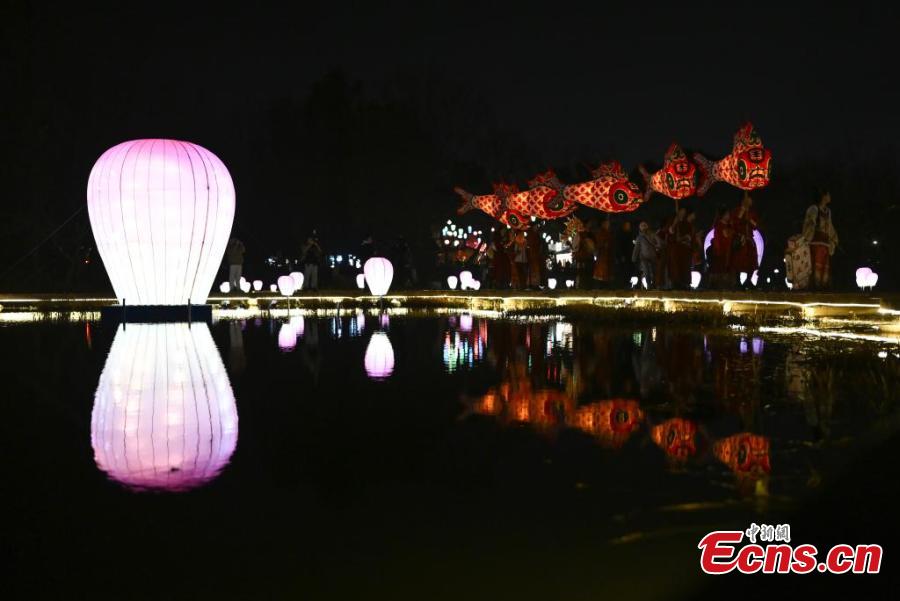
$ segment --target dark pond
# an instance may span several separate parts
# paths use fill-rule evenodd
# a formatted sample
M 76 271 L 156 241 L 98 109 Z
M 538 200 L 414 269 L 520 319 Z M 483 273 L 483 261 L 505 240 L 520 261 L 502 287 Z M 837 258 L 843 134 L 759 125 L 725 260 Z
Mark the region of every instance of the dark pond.
M 899 350 L 872 342 L 763 336 L 738 330 L 632 326 L 557 319 L 494 319 L 477 315 L 381 316 L 371 314 L 220 321 L 207 325 L 130 325 L 123 330 L 102 322 L 47 322 L 0 326 L 2 358 L 3 545 L 6 598 L 208 599 L 329 598 L 649 598 L 689 597 L 723 588 L 699 571 L 697 541 L 710 530 L 745 529 L 752 522 L 789 523 L 795 543 L 883 543 L 893 540 L 897 501 Z

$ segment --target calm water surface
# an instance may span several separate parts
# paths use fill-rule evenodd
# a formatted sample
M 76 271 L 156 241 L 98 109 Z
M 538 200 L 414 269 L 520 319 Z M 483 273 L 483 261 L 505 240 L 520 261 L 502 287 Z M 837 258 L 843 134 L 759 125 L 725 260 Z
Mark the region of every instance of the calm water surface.
M 900 350 L 872 343 L 763 336 L 736 330 L 615 325 L 558 319 L 492 319 L 465 314 L 414 316 L 347 314 L 219 321 L 208 325 L 114 325 L 99 321 L 17 324 L 0 327 L 4 395 L 0 420 L 5 473 L 3 547 L 12 576 L 4 585 L 14 598 L 505 598 L 509 596 L 568 598 L 607 594 L 628 598 L 688 597 L 709 588 L 698 569 L 697 540 L 711 529 L 745 529 L 750 522 L 789 523 L 798 542 L 883 542 L 837 538 L 891 536 L 897 498 L 895 461 Z

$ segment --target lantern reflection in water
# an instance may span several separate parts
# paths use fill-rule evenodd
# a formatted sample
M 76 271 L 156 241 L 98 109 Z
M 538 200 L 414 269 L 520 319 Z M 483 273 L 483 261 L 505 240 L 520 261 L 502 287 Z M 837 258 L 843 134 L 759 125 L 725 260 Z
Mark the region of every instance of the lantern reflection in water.
M 667 457 L 676 462 L 683 462 L 697 454 L 697 427 L 695 423 L 689 420 L 681 418 L 673 418 L 652 427 L 650 434 L 652 439 L 657 446 L 663 450 Z
M 598 439 L 603 447 L 616 449 L 622 447 L 627 440 L 640 426 L 644 419 L 644 415 L 637 401 L 628 399 L 614 399 L 601 401 L 578 407 L 574 412 L 569 420 L 569 425 L 588 433 Z
M 716 441 L 713 445 L 713 453 L 717 459 L 726 465 L 736 476 L 739 491 L 745 494 L 755 491 L 764 493 L 767 482 L 767 478 L 771 471 L 769 451 L 770 447 L 769 438 L 749 433 L 741 433 Z
M 130 324 L 120 327 L 113 342 L 96 391 L 91 424 L 91 440 L 97 466 L 112 479 L 136 490 L 183 491 L 203 485 L 216 477 L 229 461 L 236 447 L 238 431 L 238 418 L 235 400 L 223 363 L 206 324 L 180 324 Z
M 483 358 L 487 337 L 487 321 L 483 319 L 479 320 L 477 328 L 473 328 L 471 315 L 462 315 L 460 319 L 460 330 L 450 331 L 445 332 L 442 352 L 443 362 L 448 372 L 452 373 L 465 366 L 471 367 Z M 454 320 L 450 319 L 450 326 L 455 327 Z M 462 318 L 468 318 L 464 323 Z
M 380 380 L 387 378 L 393 373 L 394 367 L 394 352 L 390 341 L 386 333 L 379 331 L 372 333 L 365 355 L 364 366 L 367 374 L 371 379 Z

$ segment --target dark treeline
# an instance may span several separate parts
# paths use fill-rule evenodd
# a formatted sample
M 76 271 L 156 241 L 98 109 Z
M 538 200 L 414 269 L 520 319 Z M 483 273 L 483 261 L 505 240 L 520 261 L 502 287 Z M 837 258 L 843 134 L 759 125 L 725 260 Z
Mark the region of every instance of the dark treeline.
M 399 73 L 385 81 L 361 83 L 338 69 L 324 74 L 305 94 L 290 95 L 263 106 L 247 105 L 247 114 L 221 116 L 219 124 L 229 124 L 211 140 L 192 138 L 190 127 L 159 135 L 188 139 L 208 147 L 223 159 L 235 180 L 238 208 L 233 232 L 248 246 L 247 273 L 271 255 L 297 256 L 303 239 L 315 227 L 327 252 L 353 252 L 366 234 L 387 242 L 403 235 L 410 244 L 416 262 L 424 266 L 432 261 L 431 229 L 455 214 L 458 201 L 451 188 L 458 184 L 474 192 L 489 192 L 491 181 L 523 182 L 536 172 L 552 166 L 568 183 L 589 178 L 588 168 L 615 157 L 613 149 L 628 143 L 622 140 L 586 140 L 576 148 L 535 144 L 499 125 L 502 101 L 485 97 L 438 71 L 417 69 Z M 91 139 L 92 124 L 78 118 L 87 105 L 53 103 L 53 85 L 31 80 L 34 97 L 7 98 L 21 118 L 5 125 L 4 142 L 17 149 L 1 167 L 7 186 L 7 217 L 0 222 L 0 291 L 104 291 L 110 288 L 96 253 L 85 209 L 85 185 L 93 160 L 85 160 L 85 143 L 98 156 L 107 147 L 128 138 L 155 134 L 128 131 L 102 142 Z M 753 195 L 767 245 L 764 269 L 781 262 L 786 237 L 799 232 L 803 216 L 817 189 L 830 189 L 840 245 L 833 261 L 836 288 L 852 289 L 855 267 L 870 265 L 881 274 L 880 288 L 896 289 L 900 283 L 893 233 L 900 224 L 900 155 L 895 147 L 864 148 L 837 144 L 804 159 L 783 164 L 775 147 L 772 185 Z M 705 198 L 685 200 L 685 205 L 698 212 L 698 225 L 707 230 L 718 207 L 735 207 L 741 192 L 718 183 Z M 657 222 L 671 214 L 675 202 L 655 194 L 650 202 L 636 212 L 614 218 Z M 739 124 L 736 119 L 733 131 L 724 132 L 722 149 L 694 148 L 718 159 Z M 663 149 L 645 149 L 648 168 L 658 168 Z M 490 226 L 487 216 L 471 213 L 456 221 Z M 581 218 L 602 219 L 601 213 L 581 208 Z M 231 136 L 240 142 L 219 148 L 216 143 Z M 642 186 L 635 165 L 625 164 L 634 179 Z M 766 124 L 757 124 L 765 142 Z

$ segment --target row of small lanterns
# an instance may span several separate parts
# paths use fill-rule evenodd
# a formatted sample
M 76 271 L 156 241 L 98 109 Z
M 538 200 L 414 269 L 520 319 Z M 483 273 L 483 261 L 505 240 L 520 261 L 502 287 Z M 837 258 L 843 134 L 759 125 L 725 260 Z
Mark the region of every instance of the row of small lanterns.
M 367 260 L 363 268 L 363 273 L 357 274 L 356 281 L 358 288 L 363 289 L 368 285 L 370 292 L 373 296 L 383 296 L 387 294 L 393 278 L 393 267 L 388 259 L 381 257 L 374 257 Z M 270 292 L 277 292 L 286 297 L 292 296 L 295 292 L 302 289 L 304 281 L 303 273 L 297 271 L 278 277 L 277 283 L 270 286 Z M 242 276 L 239 283 L 240 290 L 245 294 L 251 291 L 260 292 L 263 288 L 263 280 L 254 280 L 252 284 Z M 226 281 L 220 284 L 219 289 L 221 293 L 226 294 L 231 293 L 231 284 Z

